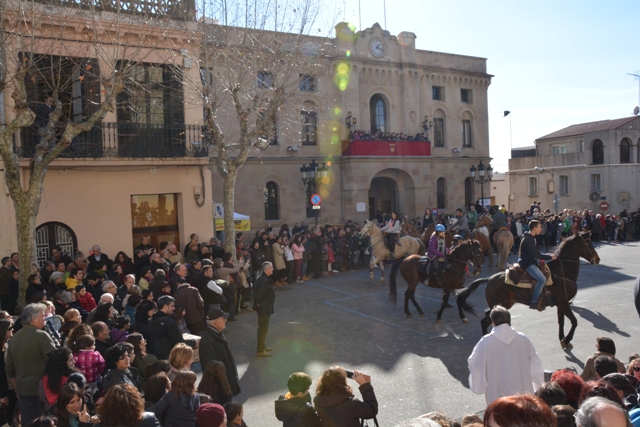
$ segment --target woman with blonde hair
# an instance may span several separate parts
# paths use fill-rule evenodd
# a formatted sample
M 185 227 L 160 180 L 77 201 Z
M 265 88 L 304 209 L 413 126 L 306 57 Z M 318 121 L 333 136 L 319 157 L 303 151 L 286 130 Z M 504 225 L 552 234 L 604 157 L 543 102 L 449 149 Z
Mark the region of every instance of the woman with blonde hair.
M 172 349 L 169 356 L 169 360 L 171 367 L 171 371 L 168 376 L 171 381 L 174 380 L 178 372 L 184 371 L 188 371 L 191 369 L 191 365 L 193 361 L 193 349 L 189 346 L 183 343 L 177 343 Z

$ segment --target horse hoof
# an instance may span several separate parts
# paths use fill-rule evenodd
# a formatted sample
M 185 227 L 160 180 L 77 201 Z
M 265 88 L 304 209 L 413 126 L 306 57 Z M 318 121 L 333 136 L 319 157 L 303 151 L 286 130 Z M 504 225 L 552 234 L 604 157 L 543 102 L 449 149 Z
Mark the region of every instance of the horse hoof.
M 382 276 L 379 280 L 380 283 L 384 282 L 384 280 L 385 280 Z
M 438 319 L 436 321 L 437 324 L 442 324 L 442 320 Z
M 468 324 L 469 322 L 470 321 L 466 318 L 464 318 L 462 319 L 463 323 Z
M 420 319 L 421 318 L 425 318 L 425 317 L 424 313 L 420 313 L 422 314 L 419 314 Z
M 563 340 L 562 339 L 560 343 L 563 350 L 569 350 L 573 349 L 573 345 L 571 343 L 567 343 Z
M 413 315 L 409 314 L 407 315 L 407 319 L 412 319 L 413 317 Z

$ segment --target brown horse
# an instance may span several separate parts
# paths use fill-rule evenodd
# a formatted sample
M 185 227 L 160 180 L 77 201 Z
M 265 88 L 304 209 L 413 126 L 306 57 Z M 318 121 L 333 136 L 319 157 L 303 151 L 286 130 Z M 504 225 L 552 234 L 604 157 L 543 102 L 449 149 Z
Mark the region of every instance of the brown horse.
M 402 225 L 402 232 L 406 235 L 416 238 L 421 238 L 421 232 L 410 222 L 403 222 Z
M 559 328 L 559 339 L 563 350 L 572 348 L 571 342 L 577 325 L 577 320 L 571 309 L 570 302 L 577 294 L 577 282 L 580 265 L 580 258 L 587 259 L 591 265 L 600 263 L 600 258 L 590 242 L 590 233 L 582 233 L 568 238 L 562 243 L 556 252 L 557 260 L 548 262 L 554 284 L 544 287 L 543 296 L 548 302 L 551 297 L 557 306 L 557 313 Z M 503 271 L 488 278 L 480 279 L 470 283 L 457 297 L 465 299 L 478 288 L 480 284 L 487 283 L 486 298 L 489 308 L 481 323 L 483 334 L 486 334 L 491 323 L 489 316 L 490 310 L 495 306 L 499 304 L 509 309 L 516 303 L 529 305 L 533 292 L 531 288 L 521 288 L 505 284 L 505 272 Z M 565 316 L 571 321 L 571 328 L 567 336 L 564 336 L 564 320 Z
M 472 261 L 474 266 L 474 275 L 479 274 L 482 269 L 480 247 L 477 241 L 467 241 L 462 243 L 457 247 L 446 257 L 448 266 L 442 274 L 442 300 L 440 309 L 437 314 L 437 322 L 441 324 L 441 316 L 447 305 L 450 293 L 456 289 L 462 288 L 466 278 L 466 269 L 468 261 Z M 421 255 L 413 255 L 402 260 L 398 260 L 393 263 L 390 275 L 390 292 L 388 301 L 395 305 L 397 298 L 397 290 L 396 277 L 399 269 L 402 276 L 409 286 L 405 293 L 404 310 L 408 318 L 412 318 L 409 308 L 409 300 L 413 302 L 414 307 L 418 310 L 420 317 L 424 317 L 424 313 L 415 298 L 415 289 L 419 283 L 424 283 L 428 279 L 427 286 L 436 288 L 440 288 L 435 273 L 428 275 L 419 271 L 418 266 Z M 473 310 L 466 302 L 466 297 L 462 298 L 456 297 L 460 317 L 464 323 L 469 323 L 463 312 L 463 308 L 468 311 Z
M 514 244 L 514 238 L 512 233 L 506 229 L 501 229 L 494 234 L 494 241 L 496 245 L 497 249 L 498 257 L 496 266 L 498 267 L 499 271 L 504 271 L 508 256 Z
M 479 217 L 478 223 L 477 222 L 473 232 L 466 236 L 471 239 L 476 239 L 480 244 L 482 248 L 482 262 L 484 266 L 484 258 L 486 254 L 489 258 L 489 268 L 491 269 L 493 266 L 493 251 L 488 237 L 491 230 L 491 218 L 484 214 Z M 479 229 L 486 226 L 486 234 L 479 230 Z

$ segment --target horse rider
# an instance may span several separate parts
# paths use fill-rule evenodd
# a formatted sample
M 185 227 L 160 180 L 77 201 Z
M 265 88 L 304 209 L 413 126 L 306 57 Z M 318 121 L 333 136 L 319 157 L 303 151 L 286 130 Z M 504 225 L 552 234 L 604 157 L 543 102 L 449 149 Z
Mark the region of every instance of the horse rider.
M 460 244 L 464 239 L 461 235 L 457 234 L 453 236 L 453 244 L 451 248 L 450 247 L 450 251 L 460 245 Z
M 536 282 L 529 308 L 536 310 L 538 309 L 538 301 L 544 286 L 546 282 L 546 278 L 539 268 L 538 260 L 556 260 L 557 256 L 553 254 L 540 253 L 536 247 L 535 236 L 539 235 L 542 230 L 541 223 L 536 220 L 529 221 L 529 231 L 524 233 L 520 246 L 518 263 L 522 269 L 526 270 L 529 274 Z
M 451 227 L 450 231 L 454 232 L 459 235 L 465 238 L 469 230 L 468 218 L 464 215 L 462 209 L 458 208 L 456 211 L 456 217 L 458 221 L 455 225 Z
M 444 234 L 445 232 L 445 226 L 441 224 L 436 224 L 435 230 L 430 238 L 428 247 L 427 256 L 432 267 L 435 271 L 438 283 L 442 288 L 442 271 L 446 269 L 445 255 L 449 253 L 449 248 L 447 248 Z
M 387 237 L 389 250 L 391 253 L 395 253 L 395 248 L 396 242 L 401 232 L 401 222 L 396 212 L 391 212 L 391 219 L 380 229 Z
M 506 229 L 507 225 L 505 214 L 500 211 L 498 206 L 494 206 L 491 213 L 492 217 L 492 229 L 489 238 L 490 238 L 490 242 L 493 248 L 496 249 L 494 238 L 495 233 L 501 229 L 499 228 L 505 227 Z
M 469 210 L 466 215 L 469 227 L 469 231 L 473 231 L 478 220 L 478 213 L 474 205 L 469 205 Z

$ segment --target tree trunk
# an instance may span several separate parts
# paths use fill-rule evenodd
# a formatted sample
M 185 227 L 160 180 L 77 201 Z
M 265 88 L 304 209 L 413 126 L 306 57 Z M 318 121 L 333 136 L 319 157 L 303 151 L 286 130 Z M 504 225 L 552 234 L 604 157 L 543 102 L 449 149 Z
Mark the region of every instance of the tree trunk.
M 231 253 L 234 260 L 236 259 L 235 240 L 234 203 L 236 179 L 237 179 L 238 168 L 229 165 L 228 170 L 223 179 L 223 192 L 224 196 L 223 200 L 224 214 L 224 229 L 225 239 L 224 246 L 225 252 Z
M 36 220 L 42 191 L 38 191 L 34 194 L 26 193 L 24 198 L 20 202 L 14 201 L 16 218 L 18 249 L 20 256 L 20 266 L 19 295 L 18 304 L 23 307 L 26 303 L 26 290 L 28 286 L 28 276 L 38 271 L 35 240 Z M 35 182 L 30 185 L 37 185 Z

